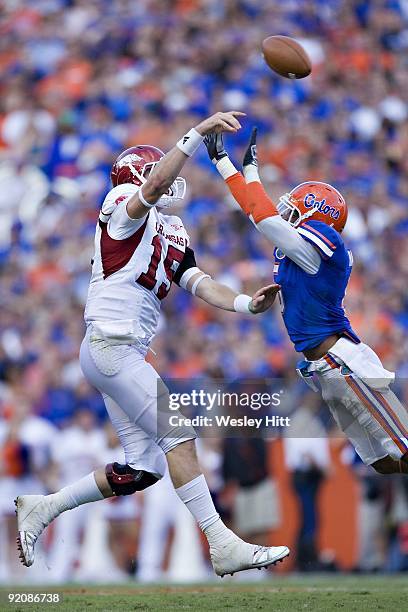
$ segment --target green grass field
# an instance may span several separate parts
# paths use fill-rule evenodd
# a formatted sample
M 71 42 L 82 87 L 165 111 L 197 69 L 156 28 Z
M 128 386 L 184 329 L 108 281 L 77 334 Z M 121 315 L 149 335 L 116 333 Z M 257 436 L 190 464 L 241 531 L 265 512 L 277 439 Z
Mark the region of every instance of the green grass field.
M 334 576 L 309 576 L 280 578 L 273 578 L 265 583 L 249 584 L 235 582 L 215 583 L 185 586 L 143 586 L 130 583 L 123 585 L 106 585 L 90 586 L 72 585 L 58 589 L 45 587 L 32 589 L 20 587 L 12 589 L 1 588 L 0 593 L 0 611 L 45 611 L 74 612 L 88 610 L 105 611 L 164 610 L 168 611 L 189 610 L 199 611 L 236 610 L 313 611 L 381 611 L 388 612 L 394 610 L 407 609 L 408 593 L 408 576 L 391 577 L 387 576 Z M 63 600 L 60 604 L 33 603 L 15 604 L 8 603 L 8 592 L 36 592 L 43 593 L 48 591 L 61 593 Z

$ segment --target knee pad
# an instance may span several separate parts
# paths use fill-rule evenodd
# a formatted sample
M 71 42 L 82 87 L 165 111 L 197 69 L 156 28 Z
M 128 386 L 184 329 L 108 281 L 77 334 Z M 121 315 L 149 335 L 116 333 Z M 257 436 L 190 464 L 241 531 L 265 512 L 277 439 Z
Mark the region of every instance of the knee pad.
M 154 484 L 159 480 L 156 476 L 143 470 L 136 470 L 125 464 L 120 464 L 115 462 L 106 465 L 105 470 L 106 477 L 114 495 L 118 496 L 131 495 L 137 491 L 141 491 Z

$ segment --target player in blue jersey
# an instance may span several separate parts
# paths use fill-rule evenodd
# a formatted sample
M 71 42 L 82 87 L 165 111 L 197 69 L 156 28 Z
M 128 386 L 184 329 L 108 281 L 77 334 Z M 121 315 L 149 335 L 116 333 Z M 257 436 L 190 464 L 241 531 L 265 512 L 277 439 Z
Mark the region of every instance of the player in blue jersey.
M 408 412 L 389 387 L 395 375 L 384 368 L 376 353 L 359 339 L 353 330 L 343 308 L 343 301 L 352 267 L 352 254 L 345 247 L 341 234 L 347 220 L 347 205 L 341 194 L 329 184 L 313 181 L 302 183 L 280 198 L 278 205 L 274 204 L 265 191 L 259 178 L 256 148 L 256 127 L 243 160 L 243 174 L 237 171 L 224 147 L 221 135 L 211 135 L 206 138 L 206 145 L 211 159 L 224 179 L 235 199 L 260 232 L 266 236 L 274 246 L 274 279 L 281 287 L 280 297 L 282 314 L 286 328 L 296 350 L 304 355 L 296 370 L 315 391 L 320 391 L 338 424 L 349 439 L 364 462 L 380 473 L 408 473 Z

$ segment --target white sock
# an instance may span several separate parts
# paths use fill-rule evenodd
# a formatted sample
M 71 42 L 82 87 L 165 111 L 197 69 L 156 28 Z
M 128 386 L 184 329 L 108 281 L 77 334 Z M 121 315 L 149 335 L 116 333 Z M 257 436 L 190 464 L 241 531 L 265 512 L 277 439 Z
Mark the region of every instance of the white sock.
M 216 522 L 211 523 L 206 529 L 204 533 L 211 548 L 223 547 L 229 540 L 234 539 L 238 540 L 238 537 L 233 531 L 226 527 L 220 517 Z
M 180 487 L 175 490 L 179 497 L 194 517 L 202 530 L 205 531 L 211 525 L 219 521 L 222 523 L 216 510 L 209 491 L 204 475 L 201 475 Z
M 56 516 L 67 510 L 72 509 L 86 503 L 92 502 L 104 499 L 104 497 L 96 483 L 94 473 L 91 473 L 79 480 L 63 488 L 57 492 L 46 496 L 47 501 L 51 502 L 53 510 Z

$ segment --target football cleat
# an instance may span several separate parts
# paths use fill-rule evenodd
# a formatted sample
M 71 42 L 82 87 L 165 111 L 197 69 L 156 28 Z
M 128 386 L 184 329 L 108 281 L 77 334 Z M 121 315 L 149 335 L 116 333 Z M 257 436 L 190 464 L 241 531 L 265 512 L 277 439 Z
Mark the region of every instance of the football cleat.
M 18 527 L 17 546 L 19 553 L 19 557 L 23 565 L 28 567 L 34 563 L 35 545 L 38 538 L 51 521 L 55 518 L 55 514 L 51 510 L 51 505 L 45 501 L 45 497 L 41 495 L 27 495 L 18 497 L 15 501 Z
M 268 547 L 247 543 L 235 536 L 227 541 L 224 545 L 210 548 L 210 554 L 213 567 L 215 572 L 218 576 L 222 577 L 228 574 L 232 575 L 236 572 L 251 569 L 262 569 L 280 562 L 290 554 L 290 550 L 286 546 Z

